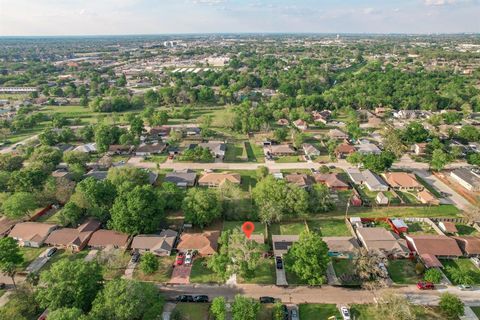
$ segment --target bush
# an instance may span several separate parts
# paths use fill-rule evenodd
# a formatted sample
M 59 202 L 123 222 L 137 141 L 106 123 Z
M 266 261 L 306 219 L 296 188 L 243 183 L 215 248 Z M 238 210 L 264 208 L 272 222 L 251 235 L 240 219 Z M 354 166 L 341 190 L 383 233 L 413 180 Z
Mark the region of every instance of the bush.
M 448 293 L 445 293 L 441 295 L 439 306 L 442 311 L 448 318 L 449 319 L 457 319 L 464 314 L 464 305 L 462 301 L 456 296 L 452 294 Z
M 153 254 L 149 252 L 146 252 L 141 259 L 140 266 L 140 270 L 145 274 L 151 274 L 157 271 L 159 266 L 159 263 L 157 257 Z
M 210 309 L 210 311 L 213 316 L 215 320 L 225 320 L 226 318 L 226 302 L 224 297 L 217 297 L 213 299 Z
M 431 268 L 433 269 L 428 269 L 425 273 L 424 278 L 425 280 L 434 283 L 440 283 L 441 279 L 442 281 L 443 276 L 441 271 L 435 268 Z
M 416 274 L 419 275 L 423 274 L 425 270 L 425 269 L 424 265 L 420 262 L 418 262 L 415 267 Z

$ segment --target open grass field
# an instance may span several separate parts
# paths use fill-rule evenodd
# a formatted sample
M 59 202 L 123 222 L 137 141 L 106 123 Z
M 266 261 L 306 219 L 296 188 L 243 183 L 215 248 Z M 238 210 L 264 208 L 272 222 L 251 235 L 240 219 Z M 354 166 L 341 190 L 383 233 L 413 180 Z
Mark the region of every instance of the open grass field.
M 159 261 L 159 267 L 157 271 L 152 274 L 144 274 L 139 268 L 135 268 L 133 276 L 134 280 L 147 281 L 152 281 L 161 283 L 165 283 L 170 280 L 173 268 L 173 264 L 175 259 L 172 255 L 167 257 L 156 257 Z
M 469 270 L 469 274 L 472 278 L 474 282 L 474 284 L 479 285 L 480 283 L 480 269 L 475 266 L 469 259 L 457 259 L 453 260 L 441 260 L 442 263 L 444 267 L 443 271 L 444 273 L 447 277 L 454 285 L 458 285 L 460 283 L 458 283 L 452 279 L 451 273 L 449 272 L 448 267 L 458 268 L 461 267 L 467 268 Z
M 336 305 L 334 304 L 300 304 L 299 309 L 299 315 L 301 320 L 312 320 L 327 319 L 334 316 L 338 319 L 341 319 L 341 315 Z
M 416 262 L 406 259 L 399 259 L 397 260 L 390 260 L 387 268 L 390 276 L 393 281 L 398 284 L 415 284 L 422 279 L 421 275 L 416 275 L 415 268 Z
M 244 222 L 245 221 L 224 221 L 223 224 L 223 229 L 224 231 L 228 230 L 232 230 L 236 228 L 236 229 L 241 230 L 241 227 Z M 259 222 L 253 222 L 255 227 L 253 233 L 258 235 L 263 234 L 264 236 L 267 234 L 265 225 Z
M 307 221 L 308 226 L 311 231 L 319 232 L 322 236 L 326 237 L 335 236 L 350 236 L 351 234 L 346 225 L 344 219 L 319 219 L 317 220 L 311 220 Z
M 177 311 L 181 315 L 181 319 L 186 320 L 209 320 L 209 312 L 210 304 L 204 303 L 178 303 L 175 308 L 173 312 Z
M 221 279 L 213 272 L 207 268 L 207 262 L 209 258 L 198 258 L 194 260 L 190 276 L 190 283 L 223 283 L 222 279 Z

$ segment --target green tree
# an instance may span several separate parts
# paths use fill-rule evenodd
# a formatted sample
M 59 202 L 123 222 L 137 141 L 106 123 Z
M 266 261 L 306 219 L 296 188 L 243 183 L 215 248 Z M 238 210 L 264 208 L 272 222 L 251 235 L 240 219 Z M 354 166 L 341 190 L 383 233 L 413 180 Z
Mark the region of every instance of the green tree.
M 326 185 L 322 184 L 316 184 L 309 190 L 309 210 L 315 213 L 322 212 L 326 212 L 332 210 L 335 206 L 333 201 L 330 195 L 330 190 Z
M 183 201 L 182 206 L 185 216 L 185 220 L 202 228 L 211 223 L 215 219 L 220 217 L 221 213 L 221 204 L 219 200 L 218 195 L 214 190 L 208 189 L 203 189 L 193 188 L 188 191 L 186 196 Z
M 294 243 L 290 248 L 285 256 L 285 264 L 287 270 L 296 274 L 301 279 L 305 281 L 310 285 L 320 285 L 326 283 L 326 274 L 327 266 L 330 260 L 326 243 L 322 240 L 320 235 L 309 232 L 302 232 L 300 235 L 299 241 Z
M 163 196 L 166 201 L 165 208 L 167 210 L 177 210 L 181 208 L 183 199 L 184 199 L 185 195 L 185 191 L 177 186 L 176 184 L 169 182 L 163 182 L 161 186 L 160 187 L 160 193 L 164 195 Z
M 459 265 L 458 267 L 449 266 L 448 265 L 446 269 L 450 275 L 450 277 L 453 281 L 454 282 L 461 285 L 473 285 L 475 282 L 474 278 L 470 269 L 467 267 L 463 265 Z
M 454 295 L 450 293 L 446 292 L 441 295 L 440 298 L 439 306 L 442 311 L 444 315 L 448 317 L 448 319 L 458 319 L 460 316 L 464 315 L 464 304 L 461 300 L 461 299 Z
M 37 287 L 37 297 L 40 304 L 43 308 L 47 308 L 51 311 L 61 308 L 70 308 L 74 307 L 84 311 L 88 311 L 97 293 L 101 289 L 102 275 L 102 271 L 100 266 L 94 262 L 86 262 L 82 260 L 71 260 L 65 259 L 59 261 L 52 265 L 50 269 L 41 273 L 40 280 L 41 286 Z
M 212 301 L 210 308 L 210 312 L 213 316 L 215 320 L 226 320 L 227 311 L 226 308 L 226 301 L 224 297 L 215 297 Z
M 273 310 L 273 314 L 272 316 L 273 320 L 284 320 L 285 315 L 283 307 L 283 304 L 280 302 L 278 301 L 274 303 Z
M 430 166 L 433 170 L 437 171 L 441 171 L 449 161 L 448 156 L 442 149 L 435 149 L 432 154 L 432 157 L 430 162 Z
M 36 300 L 34 293 L 29 286 L 21 286 L 10 295 L 8 303 L 0 309 L 0 319 L 5 319 L 26 320 L 37 319 L 39 314 L 43 311 L 40 308 Z
M 158 260 L 156 256 L 150 252 L 146 252 L 142 257 L 140 264 L 140 270 L 145 274 L 152 274 L 158 270 L 159 264 Z
M 21 218 L 28 214 L 31 211 L 37 208 L 37 203 L 35 197 L 32 193 L 22 192 L 17 192 L 10 196 L 2 205 L 2 210 L 5 215 L 10 218 L 15 219 Z
M 358 165 L 362 163 L 364 158 L 362 154 L 358 152 L 354 152 L 354 153 L 348 155 L 346 159 L 348 163 L 352 164 L 353 165 Z
M 232 307 L 232 320 L 257 320 L 257 315 L 260 309 L 260 304 L 256 301 L 251 298 L 245 297 L 246 296 L 236 295 Z
M 90 313 L 90 318 L 98 320 L 108 320 L 112 319 L 121 320 L 155 320 L 160 318 L 163 310 L 164 300 L 157 289 L 154 284 L 118 279 L 116 279 L 105 284 L 104 289 L 98 294 L 93 303 L 92 310 Z
M 9 153 L 5 153 L 7 154 L 0 154 L 0 171 L 7 171 L 9 172 L 21 169 L 23 165 L 23 158 L 20 156 L 16 156 Z
M 407 126 L 403 132 L 403 140 L 410 144 L 424 142 L 428 139 L 430 135 L 428 131 L 424 128 L 423 124 L 417 121 L 411 121 Z
M 379 172 L 383 172 L 390 168 L 393 164 L 395 157 L 393 153 L 387 151 L 383 151 L 378 155 L 374 154 L 370 154 L 363 156 L 363 164 L 364 168 L 379 173 Z
M 275 130 L 273 134 L 275 140 L 279 142 L 281 142 L 285 141 L 288 135 L 288 132 L 286 128 L 279 128 Z
M 11 174 L 8 184 L 10 190 L 14 190 L 18 192 L 32 192 L 41 189 L 44 183 L 48 176 L 47 172 L 41 168 L 30 166 L 22 169 L 21 170 L 15 171 Z
M 266 177 L 267 177 L 269 173 L 269 169 L 267 167 L 263 166 L 259 166 L 256 170 L 256 174 L 257 180 L 261 180 Z
M 84 216 L 84 213 L 81 208 L 80 208 L 73 202 L 68 202 L 62 209 L 58 214 L 58 218 L 61 225 L 64 226 L 71 226 L 75 227 L 81 220 Z
M 107 175 L 107 179 L 115 186 L 119 187 L 126 182 L 130 183 L 134 186 L 139 186 L 149 184 L 149 174 L 146 170 L 134 167 L 128 166 L 124 166 L 120 167 L 114 167 L 110 168 Z
M 436 284 L 441 282 L 440 281 L 442 280 L 443 276 L 441 271 L 435 268 L 430 268 L 425 272 L 424 277 L 425 281 L 431 282 Z
M 0 239 L 0 269 L 3 273 L 11 278 L 15 287 L 15 276 L 17 268 L 24 262 L 24 258 L 21 252 L 17 243 L 14 239 L 9 237 L 5 237 Z
M 58 309 L 48 313 L 48 319 L 51 320 L 69 320 L 86 319 L 86 318 L 81 310 L 77 308 L 60 308 Z
M 35 148 L 29 159 L 29 161 L 33 163 L 35 162 L 40 163 L 45 166 L 52 170 L 59 164 L 62 159 L 62 151 L 56 148 L 48 146 L 39 146 L 41 147 Z
M 150 233 L 155 231 L 164 217 L 164 213 L 165 201 L 155 190 L 152 186 L 148 185 L 137 186 L 130 190 L 122 190 L 116 198 L 111 210 L 111 219 L 108 223 L 109 227 L 117 231 L 123 232 L 132 235 L 143 233 Z
M 69 165 L 79 164 L 80 165 L 85 166 L 90 160 L 90 155 L 87 153 L 82 152 L 78 151 L 65 151 L 63 155 L 63 161 Z
M 93 216 L 103 221 L 107 220 L 109 215 L 109 211 L 111 208 L 116 197 L 116 190 L 113 184 L 109 180 L 99 181 L 92 177 L 90 177 L 77 184 L 75 191 L 70 200 L 75 203 L 80 208 L 85 209 L 88 216 Z

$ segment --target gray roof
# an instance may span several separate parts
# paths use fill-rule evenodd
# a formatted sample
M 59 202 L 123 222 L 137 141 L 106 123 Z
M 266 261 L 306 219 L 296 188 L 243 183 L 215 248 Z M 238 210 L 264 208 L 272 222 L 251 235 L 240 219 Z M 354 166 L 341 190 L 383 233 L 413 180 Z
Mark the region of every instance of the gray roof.
M 452 171 L 452 175 L 453 174 L 462 180 L 473 186 L 477 187 L 480 186 L 480 175 L 475 174 L 473 171 L 465 168 L 459 168 Z
M 353 182 L 356 184 L 362 184 L 364 180 L 364 177 L 360 170 L 357 168 L 347 168 L 345 171 Z
M 384 190 L 388 190 L 388 185 L 377 175 L 369 170 L 366 170 L 362 172 L 362 173 L 364 177 L 364 182 L 367 186 L 369 189 L 374 190 L 379 189 Z
M 175 172 L 167 173 L 164 180 L 165 182 L 169 182 L 177 184 L 185 184 L 189 186 L 193 186 L 194 185 L 197 174 L 194 172 L 189 171 L 183 172 Z

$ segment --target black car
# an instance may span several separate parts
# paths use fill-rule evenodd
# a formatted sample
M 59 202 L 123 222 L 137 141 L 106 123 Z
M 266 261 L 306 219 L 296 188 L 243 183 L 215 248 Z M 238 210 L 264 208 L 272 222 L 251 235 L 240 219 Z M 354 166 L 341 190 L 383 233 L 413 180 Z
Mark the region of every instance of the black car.
M 209 301 L 209 299 L 207 295 L 198 295 L 193 298 L 193 301 L 199 303 L 208 303 Z
M 281 257 L 276 257 L 276 268 L 279 269 L 283 269 L 283 262 Z
M 274 303 L 275 301 L 276 300 L 272 297 L 267 296 L 263 296 L 259 298 L 260 303 L 267 304 Z
M 179 295 L 181 296 L 177 296 L 176 301 L 179 302 L 194 302 L 194 299 L 192 295 Z
M 51 257 L 56 253 L 57 249 L 58 248 L 54 247 L 50 249 L 49 249 L 47 253 L 47 257 L 51 258 L 49 257 Z
M 6 284 L 4 283 L 0 283 L 0 289 L 4 289 L 6 286 Z
M 140 259 L 140 254 L 137 252 L 133 253 L 132 256 L 131 261 L 135 263 L 137 263 Z

